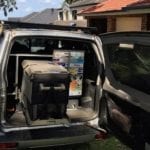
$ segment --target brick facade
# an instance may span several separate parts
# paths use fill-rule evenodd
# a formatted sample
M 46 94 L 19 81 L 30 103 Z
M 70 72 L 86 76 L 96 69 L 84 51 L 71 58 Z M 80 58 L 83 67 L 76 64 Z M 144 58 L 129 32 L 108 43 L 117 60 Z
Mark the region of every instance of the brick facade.
M 114 17 L 108 16 L 107 19 L 107 32 L 114 32 L 116 29 L 116 17 Z
M 147 15 L 142 15 L 142 22 L 141 27 L 141 31 L 146 31 L 147 29 L 147 25 L 148 19 Z
M 150 14 L 141 14 L 137 15 L 133 14 L 135 15 L 128 15 L 114 16 L 109 16 L 105 17 L 107 18 L 107 32 L 115 32 L 116 30 L 116 18 L 119 17 L 141 17 L 141 31 L 145 31 L 150 30 Z M 89 22 L 92 17 L 90 18 L 87 17 L 88 22 L 88 26 L 89 26 Z M 100 20 L 100 17 L 99 18 Z
M 147 30 L 150 30 L 150 14 L 148 14 L 147 17 Z
M 145 31 L 150 30 L 150 14 L 146 15 L 148 14 L 145 14 L 141 15 L 128 15 L 125 17 L 142 17 L 141 31 Z M 107 32 L 115 32 L 116 30 L 116 16 L 108 16 L 107 19 Z

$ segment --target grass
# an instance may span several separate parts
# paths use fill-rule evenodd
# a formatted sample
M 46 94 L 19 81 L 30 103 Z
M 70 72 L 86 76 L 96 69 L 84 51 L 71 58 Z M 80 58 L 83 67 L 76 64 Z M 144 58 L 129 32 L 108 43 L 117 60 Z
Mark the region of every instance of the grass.
M 89 143 L 84 144 L 76 145 L 67 146 L 58 148 L 58 147 L 52 150 L 132 150 L 130 149 L 124 145 L 118 140 L 114 137 L 111 137 L 105 140 L 94 141 Z
M 131 150 L 128 148 L 120 142 L 120 141 L 113 137 L 108 138 L 107 140 L 99 141 L 95 141 L 88 144 L 89 145 L 87 150 Z

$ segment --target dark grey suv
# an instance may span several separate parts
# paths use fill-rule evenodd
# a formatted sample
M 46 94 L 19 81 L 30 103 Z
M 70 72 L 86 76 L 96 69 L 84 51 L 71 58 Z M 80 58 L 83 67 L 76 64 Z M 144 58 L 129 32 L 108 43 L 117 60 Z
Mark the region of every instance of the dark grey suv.
M 86 28 L 31 24 L 25 23 L 3 22 L 1 27 L 0 52 L 0 114 L 1 133 L 0 146 L 5 149 L 10 148 L 18 149 L 37 148 L 45 149 L 44 147 L 54 146 L 79 143 L 84 143 L 94 139 L 97 134 L 111 131 L 133 149 L 140 150 L 145 149 L 145 145 L 149 144 L 149 124 L 150 126 L 149 115 L 150 110 L 149 101 L 150 95 L 149 74 L 150 67 L 149 60 L 150 34 L 134 32 L 104 34 L 99 37 L 93 34 L 87 33 L 90 29 Z

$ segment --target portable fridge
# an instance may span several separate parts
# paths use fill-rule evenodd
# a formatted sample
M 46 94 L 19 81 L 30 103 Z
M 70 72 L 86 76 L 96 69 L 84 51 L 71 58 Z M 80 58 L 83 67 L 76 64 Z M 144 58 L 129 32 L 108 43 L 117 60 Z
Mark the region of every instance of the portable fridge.
M 26 118 L 27 121 L 31 119 L 31 120 L 42 119 L 48 117 L 57 118 L 61 118 L 65 117 L 66 113 L 66 109 L 68 101 L 69 89 L 69 85 L 70 79 L 68 71 L 62 66 L 49 61 L 42 61 L 28 60 L 24 60 L 22 63 L 23 71 L 22 88 L 21 92 L 22 94 L 22 98 L 25 110 Z

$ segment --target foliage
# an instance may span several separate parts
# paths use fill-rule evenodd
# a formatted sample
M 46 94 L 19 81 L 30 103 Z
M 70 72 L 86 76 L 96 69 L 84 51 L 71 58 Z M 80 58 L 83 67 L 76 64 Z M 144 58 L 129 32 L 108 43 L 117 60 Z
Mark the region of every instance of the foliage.
M 7 17 L 7 13 L 13 11 L 14 8 L 17 9 L 16 4 L 16 0 L 0 0 L 0 8 L 3 9 L 5 17 L 6 15 Z

